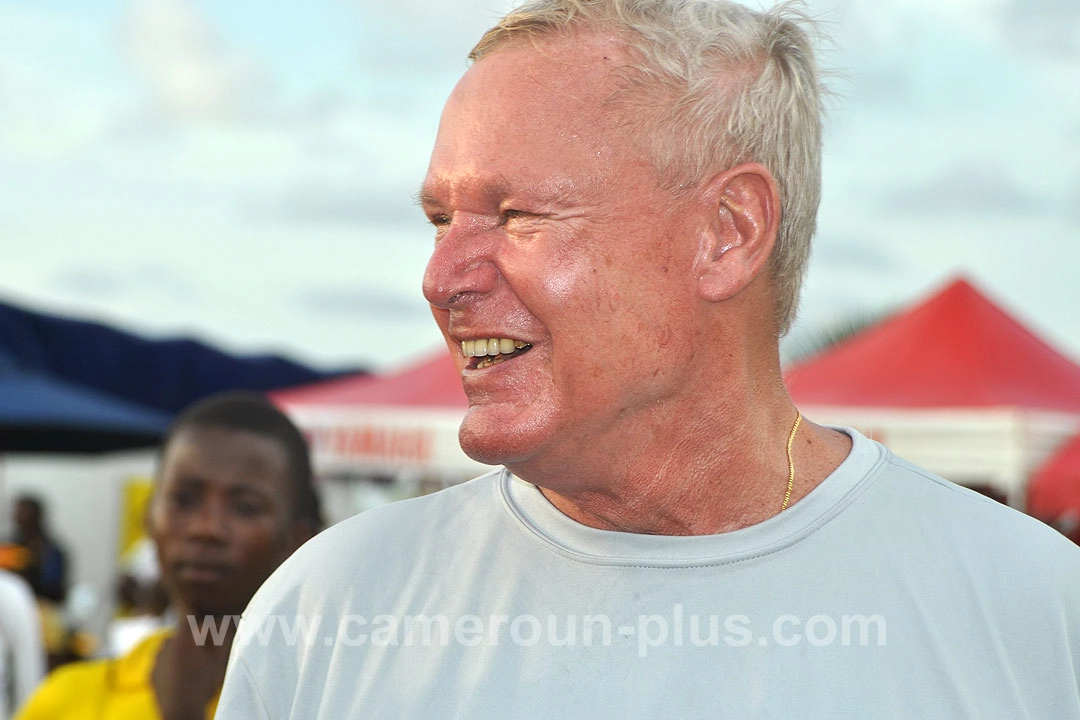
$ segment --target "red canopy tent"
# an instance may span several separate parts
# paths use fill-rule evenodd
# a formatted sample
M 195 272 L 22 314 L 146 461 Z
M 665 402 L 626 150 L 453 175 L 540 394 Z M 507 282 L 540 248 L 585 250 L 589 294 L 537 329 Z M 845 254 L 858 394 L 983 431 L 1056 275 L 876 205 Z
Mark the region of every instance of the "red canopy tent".
M 316 405 L 368 405 L 398 407 L 444 407 L 464 410 L 468 406 L 459 374 L 449 354 L 441 350 L 431 357 L 389 375 L 374 375 L 366 374 L 345 377 L 277 392 L 271 395 L 275 401 L 287 406 Z
M 819 356 L 786 371 L 788 390 L 798 404 L 922 408 L 966 408 L 1011 407 L 1080 413 L 1080 368 L 979 293 L 967 280 L 957 279 L 920 305 L 897 314 Z
M 1028 486 L 1027 509 L 1030 514 L 1056 526 L 1074 541 L 1080 544 L 1080 434 L 1060 448 L 1035 474 Z
M 457 431 L 467 406 L 459 374 L 447 352 L 442 349 L 429 358 L 390 374 L 351 376 L 272 393 L 271 398 L 291 415 L 308 437 L 316 470 L 323 475 L 369 475 L 432 479 L 444 484 L 476 475 L 489 468 L 468 458 L 459 447 Z
M 1080 367 L 1042 340 L 961 278 L 957 279 L 920 304 L 892 316 L 819 355 L 790 367 L 784 374 L 790 394 L 798 405 L 822 422 L 854 426 L 880 439 L 901 455 L 963 484 L 985 486 L 1005 496 L 1011 504 L 1023 505 L 1026 479 L 1044 459 L 1080 426 Z

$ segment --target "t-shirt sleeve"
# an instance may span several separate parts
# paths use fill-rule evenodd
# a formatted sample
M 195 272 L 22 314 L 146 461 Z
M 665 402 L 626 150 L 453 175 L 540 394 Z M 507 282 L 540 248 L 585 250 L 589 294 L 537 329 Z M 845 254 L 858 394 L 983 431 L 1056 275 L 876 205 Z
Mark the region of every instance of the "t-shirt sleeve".
M 273 717 L 267 707 L 259 688 L 257 680 L 245 660 L 243 650 L 231 654 L 227 668 L 223 687 L 214 717 L 221 720 L 272 720 Z M 284 713 L 279 710 L 276 717 L 284 717 Z

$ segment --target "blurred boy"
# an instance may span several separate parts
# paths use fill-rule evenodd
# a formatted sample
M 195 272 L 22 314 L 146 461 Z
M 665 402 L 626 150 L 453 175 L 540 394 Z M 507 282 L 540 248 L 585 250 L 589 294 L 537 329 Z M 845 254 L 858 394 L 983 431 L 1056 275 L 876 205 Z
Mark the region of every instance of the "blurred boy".
M 173 600 L 177 621 L 174 626 L 152 634 L 121 658 L 74 663 L 52 673 L 16 716 L 18 720 L 73 720 L 81 718 L 108 720 L 172 720 L 213 718 L 238 616 L 262 582 L 291 553 L 319 530 L 321 523 L 318 500 L 313 487 L 308 449 L 302 435 L 287 417 L 263 397 L 247 393 L 228 393 L 202 400 L 184 411 L 170 428 L 161 451 L 157 486 L 149 514 L 149 532 L 156 545 L 162 575 Z

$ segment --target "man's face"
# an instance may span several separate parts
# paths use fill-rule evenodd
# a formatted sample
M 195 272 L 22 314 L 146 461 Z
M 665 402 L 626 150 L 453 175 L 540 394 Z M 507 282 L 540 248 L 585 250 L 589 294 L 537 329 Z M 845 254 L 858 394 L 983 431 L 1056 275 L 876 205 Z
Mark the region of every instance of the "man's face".
M 163 577 L 182 613 L 222 615 L 240 613 L 259 586 L 293 549 L 289 506 L 292 495 L 285 450 L 273 440 L 251 432 L 215 427 L 192 426 L 177 432 L 166 449 L 150 517 L 150 532 L 156 543 Z
M 40 514 L 36 505 L 30 502 L 24 501 L 19 501 L 16 506 L 15 517 L 15 523 L 20 532 L 27 534 L 36 534 L 40 529 Z
M 695 293 L 692 270 L 699 244 L 691 204 L 658 187 L 656 172 L 631 142 L 622 114 L 604 102 L 623 85 L 612 75 L 626 60 L 618 45 L 599 36 L 579 36 L 572 40 L 506 47 L 478 61 L 457 85 L 444 111 L 421 200 L 436 229 L 436 244 L 424 278 L 424 293 L 462 373 L 470 408 L 460 431 L 463 449 L 479 461 L 505 464 L 526 478 L 529 471 L 549 472 L 565 464 L 617 453 L 656 424 L 667 422 L 666 402 L 685 389 L 684 372 L 691 360 Z M 467 357 L 461 347 L 493 339 L 502 341 L 502 353 L 489 358 Z

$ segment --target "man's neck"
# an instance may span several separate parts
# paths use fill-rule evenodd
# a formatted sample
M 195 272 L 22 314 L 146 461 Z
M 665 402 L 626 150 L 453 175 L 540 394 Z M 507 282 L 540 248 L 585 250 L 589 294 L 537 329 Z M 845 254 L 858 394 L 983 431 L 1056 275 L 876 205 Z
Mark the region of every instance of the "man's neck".
M 725 428 L 721 418 L 695 423 L 688 421 L 671 433 L 656 433 L 648 442 L 628 443 L 609 455 L 604 463 L 563 464 L 563 472 L 575 474 L 569 483 L 566 477 L 534 480 L 524 473 L 520 477 L 536 484 L 557 509 L 582 524 L 602 529 L 661 535 L 695 535 L 728 532 L 756 524 L 779 513 L 791 478 L 790 506 L 806 495 L 838 466 L 851 450 L 848 436 L 802 419 L 796 435 L 791 433 L 797 414 L 786 396 L 768 411 L 758 404 L 755 410 L 742 416 L 739 423 Z
M 687 360 L 680 390 L 605 425 L 582 429 L 578 437 L 558 444 L 558 456 L 543 452 L 519 465 L 507 464 L 517 476 L 538 486 L 556 509 L 582 524 L 602 529 L 658 535 L 698 535 L 728 532 L 759 523 L 780 512 L 793 470 L 790 506 L 808 493 L 839 465 L 851 449 L 849 437 L 803 419 L 794 437 L 791 431 L 799 415 L 783 384 L 778 342 L 774 334 L 758 326 L 759 310 L 736 309 L 725 313 L 708 318 L 700 336 L 712 338 L 708 348 L 697 348 Z M 713 348 L 724 348 L 720 357 Z

